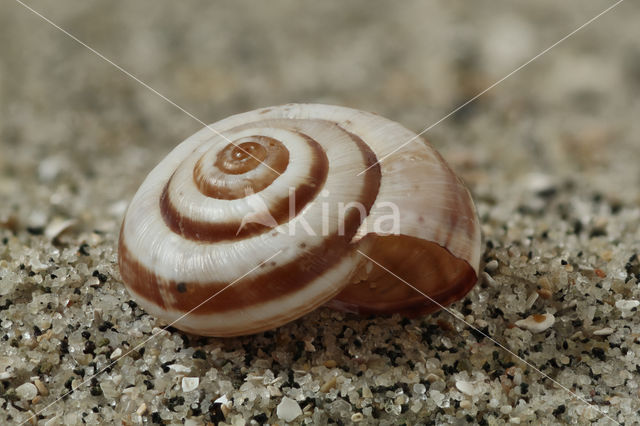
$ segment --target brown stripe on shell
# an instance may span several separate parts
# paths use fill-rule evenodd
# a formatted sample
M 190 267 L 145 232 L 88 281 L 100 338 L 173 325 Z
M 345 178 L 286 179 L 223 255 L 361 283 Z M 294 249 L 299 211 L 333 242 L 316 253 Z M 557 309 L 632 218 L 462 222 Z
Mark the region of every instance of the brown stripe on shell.
M 259 270 L 240 280 L 214 298 L 195 310 L 192 314 L 203 314 L 220 313 L 277 299 L 300 289 L 337 264 L 351 247 L 340 238 L 326 239 L 322 245 L 308 250 L 289 263 L 282 265 L 276 264 L 277 258 L 265 265 L 270 271 L 263 273 Z M 122 277 L 131 290 L 148 301 L 164 309 L 170 308 L 182 312 L 188 312 L 227 286 L 230 282 L 215 281 L 204 283 L 166 280 L 138 262 L 128 248 L 125 242 L 121 242 L 119 249 L 119 259 Z M 168 295 L 167 300 L 162 297 L 160 289 Z M 258 258 L 255 265 L 248 266 L 256 266 L 261 262 Z M 265 253 L 266 258 L 272 253 Z
M 164 309 L 170 308 L 182 312 L 188 312 L 195 308 L 192 314 L 201 315 L 225 312 L 280 298 L 299 290 L 324 273 L 337 265 L 346 255 L 357 247 L 350 242 L 364 219 L 358 209 L 349 209 L 344 216 L 344 235 L 335 234 L 326 237 L 321 245 L 306 248 L 299 257 L 286 264 L 278 265 L 276 258 L 255 272 L 240 280 L 208 302 L 195 309 L 198 305 L 227 286 L 228 282 L 216 281 L 214 276 L 210 283 L 202 283 L 167 280 L 159 276 L 140 263 L 130 251 L 121 233 L 118 252 L 120 269 L 123 280 L 131 290 L 148 301 Z M 366 144 L 357 136 L 347 132 L 359 147 L 367 168 L 373 165 L 364 175 L 364 184 L 359 199 L 368 215 L 375 201 L 380 184 L 381 172 L 375 155 Z M 161 200 L 161 208 L 167 208 L 169 204 Z M 162 293 L 168 294 L 167 300 L 162 297 Z M 164 189 L 163 199 L 168 198 Z M 260 273 L 260 269 L 268 269 L 266 272 Z M 270 253 L 265 253 L 265 259 L 269 257 Z M 256 259 L 256 265 L 260 263 L 260 259 Z
M 203 162 L 206 156 L 201 157 L 194 166 L 193 179 L 200 192 L 208 197 L 227 200 L 243 198 L 249 193 L 257 193 L 267 187 L 281 174 L 286 170 L 289 162 L 289 152 L 283 144 L 275 139 L 263 136 L 250 136 L 230 144 L 219 153 L 214 164 L 220 173 L 235 175 L 246 173 L 258 167 L 262 162 L 265 166 L 260 168 L 260 176 L 242 179 L 242 186 L 236 187 L 225 185 L 224 181 L 215 180 L 205 174 Z M 231 157 L 235 154 L 244 154 L 242 160 L 233 162 Z
M 166 306 L 160 292 L 159 281 L 153 273 L 147 268 L 140 264 L 135 256 L 131 252 L 126 245 L 124 237 L 125 222 L 123 221 L 120 232 L 118 247 L 118 263 L 121 276 L 123 281 L 127 287 L 133 289 L 131 285 L 135 281 L 135 291 L 144 298 L 154 303 L 165 310 Z
M 169 189 L 173 175 L 164 187 L 160 200 L 161 213 L 165 223 L 172 231 L 188 239 L 209 243 L 246 238 L 270 231 L 271 227 L 255 222 L 242 224 L 241 219 L 218 223 L 212 222 L 199 222 L 181 214 L 172 202 Z M 312 165 L 307 182 L 299 185 L 295 189 L 293 198 L 295 202 L 293 212 L 290 212 L 290 196 L 282 197 L 269 207 L 269 213 L 278 225 L 286 222 L 294 217 L 310 202 L 317 196 L 327 178 L 329 167 L 328 159 L 320 144 L 305 134 L 299 133 L 311 146 L 312 154 Z
M 371 207 L 374 203 L 378 194 L 381 182 L 381 168 L 378 162 L 377 157 L 366 142 L 362 140 L 359 136 L 347 130 L 336 124 L 336 126 L 349 135 L 349 136 L 356 144 L 359 147 L 365 166 L 363 193 L 360 195 L 360 199 L 365 201 L 363 202 L 368 216 Z

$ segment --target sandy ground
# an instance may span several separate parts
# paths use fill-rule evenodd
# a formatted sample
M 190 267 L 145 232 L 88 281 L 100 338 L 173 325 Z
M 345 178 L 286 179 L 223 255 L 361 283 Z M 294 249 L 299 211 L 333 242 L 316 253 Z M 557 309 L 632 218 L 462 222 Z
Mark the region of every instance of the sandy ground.
M 1 424 L 21 424 L 37 413 L 30 424 L 283 424 L 292 417 L 291 424 L 529 424 L 636 424 L 640 410 L 640 288 L 640 140 L 640 34 L 637 2 L 624 2 L 426 133 L 472 190 L 483 227 L 486 274 L 465 300 L 451 306 L 465 319 L 530 364 L 525 363 L 446 312 L 419 319 L 354 317 L 322 309 L 279 329 L 254 336 L 230 339 L 200 338 L 170 329 L 130 353 L 163 325 L 131 302 L 117 271 L 116 244 L 124 209 L 147 172 L 176 144 L 208 123 L 237 112 L 290 102 L 317 102 L 343 105 L 379 113 L 417 131 L 431 125 L 611 5 L 612 1 L 336 2 L 181 2 L 157 1 L 29 2 L 32 7 L 194 115 L 196 120 L 139 84 L 16 2 L 9 0 L 0 3 L 0 402 Z M 554 314 L 556 323 L 538 334 L 514 325 L 531 314 Z

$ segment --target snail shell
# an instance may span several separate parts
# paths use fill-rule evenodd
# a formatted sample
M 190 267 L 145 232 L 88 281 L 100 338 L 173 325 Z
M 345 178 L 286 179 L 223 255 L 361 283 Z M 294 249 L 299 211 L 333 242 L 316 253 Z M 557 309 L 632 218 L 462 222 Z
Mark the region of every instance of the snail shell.
M 417 135 L 398 124 L 374 114 L 343 107 L 312 104 L 288 104 L 231 116 L 212 125 L 220 134 L 206 127 L 181 143 L 150 172 L 130 203 L 122 226 L 119 244 L 119 264 L 122 278 L 131 295 L 148 312 L 188 332 L 203 335 L 228 336 L 249 334 L 277 327 L 329 302 L 330 307 L 352 312 L 367 313 L 421 315 L 463 297 L 477 281 L 481 238 L 477 217 L 469 192 L 431 145 L 419 138 L 381 162 L 377 161 Z M 384 269 L 389 270 L 433 299 L 434 303 Z

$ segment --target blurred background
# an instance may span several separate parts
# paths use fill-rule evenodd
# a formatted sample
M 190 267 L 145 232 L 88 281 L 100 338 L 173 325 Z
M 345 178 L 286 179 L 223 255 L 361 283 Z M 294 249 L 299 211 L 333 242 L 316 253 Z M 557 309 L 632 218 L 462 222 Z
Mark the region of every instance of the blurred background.
M 238 112 L 291 102 L 338 104 L 379 113 L 417 132 L 439 120 L 613 4 L 610 0 L 529 1 L 28 1 L 28 5 L 208 124 Z M 613 308 L 613 298 L 638 298 L 633 272 L 640 276 L 640 268 L 626 259 L 639 250 L 637 235 L 640 219 L 640 3 L 627 0 L 424 134 L 471 187 L 483 225 L 488 257 L 510 266 L 495 273 L 500 287 L 471 292 L 473 315 L 485 321 L 491 334 L 509 339 L 509 347 L 528 351 L 531 342 L 507 325 L 529 314 L 528 295 L 541 271 L 557 278 L 561 295 L 549 302 L 537 302 L 532 311 L 543 312 L 569 300 L 577 301 L 573 309 L 558 324 L 552 337 L 537 336 L 543 349 L 531 359 L 546 366 L 559 349 L 578 358 L 589 352 L 592 344 L 577 340 L 563 350 L 561 345 L 585 327 L 616 321 L 618 330 L 633 327 L 640 332 L 638 316 L 621 319 Z M 21 302 L 28 303 L 33 279 L 26 275 L 33 266 L 14 253 L 22 249 L 44 262 L 56 248 L 39 236 L 52 220 L 72 220 L 74 231 L 63 240 L 63 247 L 96 246 L 83 270 L 69 260 L 70 270 L 78 273 L 72 281 L 83 288 L 80 302 L 64 310 L 70 324 L 99 324 L 87 299 L 114 295 L 116 307 L 128 298 L 118 280 L 114 254 L 122 213 L 144 177 L 176 145 L 203 125 L 119 71 L 15 1 L 0 2 L 0 231 L 7 241 L 16 236 L 9 251 L 0 248 L 0 266 L 11 265 L 15 287 L 0 281 L 1 294 L 17 303 L 4 316 L 23 311 Z M 638 379 L 607 382 L 614 371 L 637 375 L 628 356 L 620 355 L 620 345 L 634 345 L 622 334 L 616 336 L 617 363 L 600 367 L 595 378 L 582 363 L 553 372 L 570 387 L 579 382 L 583 393 L 602 406 L 637 413 Z M 584 414 L 584 403 L 570 400 L 562 389 L 545 387 L 539 376 L 528 377 L 532 385 L 529 395 L 537 415 L 564 413 L 564 404 L 574 404 L 565 412 L 572 416 Z M 594 290 L 599 275 L 569 272 L 562 257 L 609 273 L 604 289 Z M 467 338 L 460 333 L 448 336 L 466 350 L 447 354 L 452 365 L 467 362 Z M 230 351 L 250 351 L 253 340 L 226 340 L 213 343 Z M 510 418 L 496 407 L 484 404 L 468 422 L 479 421 L 487 416 Z M 69 365 L 54 368 L 50 385 L 64 391 Z M 30 333 L 31 319 L 15 323 L 8 333 Z M 318 328 L 302 320 L 287 329 L 316 333 Z M 440 352 L 430 342 L 419 349 L 433 358 Z M 484 317 L 493 301 L 505 315 Z M 92 269 L 99 269 L 111 278 L 100 286 Z M 161 410 L 162 400 L 149 411 L 158 410 L 166 420 L 176 413 Z M 622 399 L 612 403 L 594 395 L 611 395 L 615 391 Z M 401 330 L 396 318 L 381 330 Z M 296 350 L 293 342 L 281 343 L 285 354 Z M 457 392 L 450 373 L 444 379 L 453 394 Z M 24 352 L 10 352 L 19 362 L 28 362 Z M 34 365 L 23 366 L 25 380 L 35 371 Z M 128 318 L 111 319 L 125 330 Z M 130 415 L 138 406 L 117 406 Z M 430 334 L 441 322 L 430 317 Z M 211 390 L 208 399 L 217 398 L 222 389 Z M 491 362 L 492 345 L 482 346 Z M 511 247 L 520 247 L 536 265 Z M 412 340 L 398 335 L 398 346 Z M 468 371 L 479 372 L 484 359 Z M 232 378 L 236 391 L 243 377 Z M 18 270 L 17 264 L 27 262 L 27 271 Z M 516 406 L 520 393 L 506 403 Z M 502 379 L 491 377 L 497 390 Z M 68 400 L 66 413 L 76 412 Z M 273 417 L 276 401 L 268 402 Z M 603 308 L 601 299 L 612 299 Z
M 380 1 L 322 2 L 176 2 L 158 1 L 29 2 L 34 8 L 208 124 L 244 110 L 291 102 L 317 102 L 343 105 L 379 113 L 419 132 L 606 8 L 612 1 L 464 2 L 405 1 L 401 4 Z M 0 37 L 3 41 L 0 62 L 0 195 L 14 203 L 43 203 L 38 191 L 85 191 L 79 204 L 56 206 L 75 216 L 87 207 L 128 199 L 149 169 L 173 146 L 203 126 L 125 75 L 16 2 L 6 1 L 0 7 Z M 472 185 L 489 178 L 497 191 L 530 172 L 579 176 L 605 191 L 625 188 L 624 198 L 636 197 L 639 180 L 638 103 L 640 88 L 640 46 L 635 26 L 639 5 L 627 1 L 520 71 L 424 135 Z

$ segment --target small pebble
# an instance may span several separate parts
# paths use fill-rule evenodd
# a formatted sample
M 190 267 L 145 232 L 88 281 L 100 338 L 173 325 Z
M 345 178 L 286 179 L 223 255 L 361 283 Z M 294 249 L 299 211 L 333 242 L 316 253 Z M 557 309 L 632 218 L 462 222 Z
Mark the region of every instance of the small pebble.
M 136 411 L 137 414 L 141 416 L 147 411 L 147 407 L 146 403 L 143 402 L 138 408 Z
M 304 341 L 304 345 L 305 351 L 310 352 L 316 352 L 316 348 L 315 347 L 312 343 L 312 339 L 308 340 L 306 340 Z
M 413 385 L 413 392 L 416 394 L 424 394 L 426 391 L 426 386 L 420 383 L 417 383 Z
M 538 193 L 551 191 L 555 188 L 554 184 L 555 184 L 553 177 L 551 175 L 538 172 L 532 172 L 523 176 L 524 180 L 524 184 L 532 191 Z
M 0 380 L 5 380 L 14 377 L 14 371 L 11 369 L 8 370 L 3 372 L 0 372 Z
M 457 381 L 456 384 L 456 388 L 461 392 L 467 395 L 472 396 L 482 393 L 482 389 L 477 383 L 464 381 Z
M 362 389 L 362 394 L 363 398 L 372 398 L 373 396 L 373 395 L 370 389 L 367 385 L 364 385 Z
M 419 400 L 414 400 L 411 405 L 410 408 L 411 412 L 418 414 L 417 413 L 422 409 L 423 405 L 423 403 Z
M 431 383 L 433 383 L 441 379 L 440 378 L 440 377 L 433 373 L 429 373 L 426 377 L 426 380 L 430 382 Z
M 612 260 L 614 255 L 612 251 L 610 250 L 605 250 L 600 255 L 602 259 L 608 262 Z
M 551 290 L 543 288 L 542 288 L 537 291 L 537 292 L 539 296 L 543 299 L 547 300 L 551 298 L 552 297 L 552 293 Z
M 497 286 L 497 282 L 486 272 L 483 272 L 482 275 L 484 282 L 490 286 Z
M 601 278 L 605 278 L 606 277 L 606 273 L 600 269 L 595 269 L 594 271 L 597 276 Z
M 497 270 L 499 266 L 499 264 L 497 260 L 493 259 L 485 265 L 485 271 L 489 273 L 493 272 Z
M 541 287 L 539 288 L 550 290 L 552 289 L 552 285 L 548 278 L 545 276 L 544 276 L 540 278 L 539 277 L 538 284 Z
M 621 299 L 623 300 L 617 300 L 615 304 L 616 308 L 620 310 L 622 318 L 628 318 L 633 316 L 636 312 L 636 308 L 640 305 L 640 301 L 634 300 L 627 300 Z
M 213 402 L 215 403 L 219 403 L 223 405 L 227 405 L 230 402 L 226 395 L 223 395 L 219 397 Z
M 48 240 L 53 240 L 56 238 L 66 230 L 73 226 L 78 222 L 74 219 L 66 219 L 68 220 L 60 219 L 55 219 L 49 223 L 45 229 L 44 233 Z
M 328 368 L 335 368 L 337 366 L 337 362 L 334 360 L 328 360 L 324 362 L 324 366 Z
M 526 308 L 529 309 L 534 305 L 537 300 L 539 296 L 540 295 L 536 292 L 532 292 L 528 297 L 525 304 Z
M 23 400 L 31 400 L 37 396 L 38 392 L 37 387 L 32 383 L 28 382 L 23 384 L 16 388 L 16 393 L 19 398 Z
M 552 326 L 555 322 L 555 318 L 552 314 L 546 313 L 548 314 L 535 314 L 530 316 L 525 319 L 521 320 L 515 322 L 515 325 L 521 328 L 526 329 L 534 333 L 538 333 L 544 331 Z
M 112 353 L 110 356 L 110 359 L 116 359 L 120 357 L 122 353 L 122 352 L 121 348 L 116 348 Z
M 444 403 L 445 399 L 445 395 L 441 392 L 437 390 L 433 389 L 429 391 L 429 397 L 435 402 L 437 406 L 441 406 Z
M 64 157 L 55 155 L 42 159 L 38 165 L 37 169 L 37 173 L 40 180 L 44 182 L 50 182 L 54 180 L 58 175 L 65 167 L 65 161 Z
M 609 327 L 605 327 L 605 328 L 600 329 L 593 332 L 594 335 L 599 336 L 606 336 L 611 334 L 615 331 L 613 328 Z
M 354 413 L 351 417 L 351 421 L 355 423 L 357 423 L 363 420 L 364 419 L 364 415 L 361 413 Z
M 635 308 L 640 305 L 640 301 L 634 300 L 623 300 L 625 299 L 616 301 L 615 305 L 619 310 L 624 311 L 629 311 L 634 308 Z
M 303 413 L 297 402 L 292 399 L 285 396 L 278 405 L 276 409 L 276 413 L 279 418 L 287 422 L 291 422 Z
M 320 392 L 324 392 L 323 393 L 327 392 L 336 385 L 337 380 L 336 376 L 334 376 L 328 380 L 320 389 Z
M 272 385 L 268 385 L 267 388 L 268 391 L 271 396 L 282 396 L 282 393 L 278 387 Z
M 190 367 L 185 366 L 178 364 L 171 364 L 173 365 L 169 365 L 169 368 L 174 371 L 180 373 L 187 373 L 191 371 Z
M 41 380 L 37 379 L 35 379 L 34 382 L 34 384 L 38 390 L 39 394 L 43 396 L 48 396 L 49 394 L 48 388 L 46 386 Z
M 189 392 L 197 389 L 199 385 L 199 378 L 197 377 L 183 377 L 182 380 L 182 388 L 183 392 Z

